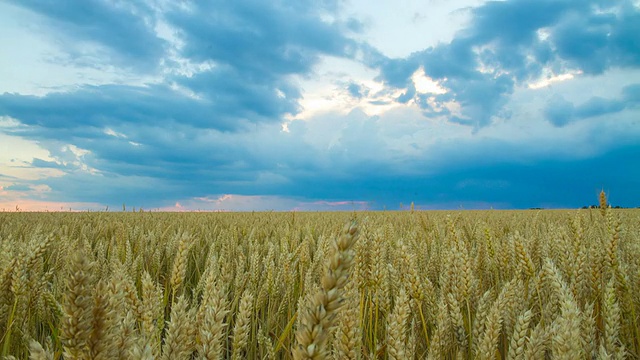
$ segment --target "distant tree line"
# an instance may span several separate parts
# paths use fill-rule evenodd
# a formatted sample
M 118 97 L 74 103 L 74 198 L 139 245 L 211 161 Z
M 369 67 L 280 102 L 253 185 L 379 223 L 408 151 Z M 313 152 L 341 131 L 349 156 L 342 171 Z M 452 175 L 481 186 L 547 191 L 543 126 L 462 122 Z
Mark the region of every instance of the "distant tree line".
M 596 209 L 601 207 L 598 205 L 592 205 L 586 206 L 586 205 L 581 208 L 583 209 Z M 622 207 L 617 205 L 615 206 L 610 206 L 611 208 L 616 209 L 631 209 L 635 207 Z M 634 208 L 640 208 L 640 206 L 636 207 Z

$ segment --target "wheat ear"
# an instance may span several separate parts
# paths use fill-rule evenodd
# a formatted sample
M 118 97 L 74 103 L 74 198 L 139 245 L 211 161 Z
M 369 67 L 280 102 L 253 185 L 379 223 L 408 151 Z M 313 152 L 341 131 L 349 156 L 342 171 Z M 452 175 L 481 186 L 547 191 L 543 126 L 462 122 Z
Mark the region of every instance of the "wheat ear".
M 29 344 L 30 353 L 29 355 L 29 359 L 32 360 L 53 360 L 53 354 L 50 353 L 45 350 L 40 343 L 35 340 L 32 339 Z
M 246 289 L 241 298 L 237 316 L 235 321 L 233 337 L 232 341 L 233 347 L 232 360 L 239 360 L 243 358 L 243 354 L 247 346 L 251 328 L 251 319 L 253 303 L 253 296 L 250 291 L 251 290 Z
M 64 313 L 61 326 L 61 337 L 63 344 L 65 359 L 82 359 L 87 357 L 87 346 L 92 326 L 92 291 L 91 287 L 92 279 L 91 273 L 92 265 L 82 251 L 78 251 L 73 258 L 70 277 L 67 283 L 67 291 L 64 296 L 63 309 Z
M 333 324 L 336 313 L 342 302 L 342 290 L 347 283 L 355 254 L 353 247 L 357 239 L 358 227 L 353 221 L 345 227 L 342 235 L 334 242 L 334 253 L 329 259 L 327 268 L 321 282 L 322 287 L 311 299 L 310 305 L 300 310 L 301 322 L 296 334 L 296 343 L 293 353 L 294 359 L 325 359 L 329 354 L 327 343 L 330 328 Z
M 187 301 L 183 296 L 179 296 L 171 311 L 171 318 L 167 330 L 162 357 L 163 360 L 181 359 L 188 359 L 193 351 L 194 345 L 194 338 L 191 324 L 193 315 L 189 310 Z
M 407 322 L 410 310 L 409 307 L 409 300 L 404 288 L 402 288 L 399 295 L 396 299 L 396 302 L 392 313 L 388 320 L 387 331 L 387 344 L 389 356 L 390 359 L 400 360 L 405 358 L 406 354 L 406 338 Z
M 529 326 L 530 321 L 532 317 L 532 313 L 531 310 L 528 310 L 519 316 L 516 322 L 515 327 L 513 334 L 511 338 L 509 350 L 507 356 L 507 360 L 519 360 L 524 359 L 525 344 Z

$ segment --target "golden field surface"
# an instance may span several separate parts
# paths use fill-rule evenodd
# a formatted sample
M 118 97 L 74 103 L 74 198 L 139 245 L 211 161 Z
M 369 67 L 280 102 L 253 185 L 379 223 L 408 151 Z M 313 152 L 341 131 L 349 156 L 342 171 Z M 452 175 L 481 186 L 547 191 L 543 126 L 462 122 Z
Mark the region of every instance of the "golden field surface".
M 0 358 L 25 359 L 467 359 L 637 359 L 640 349 L 640 210 L 590 209 L 586 210 L 421 212 L 291 213 L 0 213 Z

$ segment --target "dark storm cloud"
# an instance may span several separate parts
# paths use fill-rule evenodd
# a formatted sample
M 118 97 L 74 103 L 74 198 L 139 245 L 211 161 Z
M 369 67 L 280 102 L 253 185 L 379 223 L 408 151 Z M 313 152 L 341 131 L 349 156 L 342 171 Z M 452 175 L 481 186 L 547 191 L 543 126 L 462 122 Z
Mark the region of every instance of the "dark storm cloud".
M 32 166 L 38 168 L 47 168 L 63 170 L 68 169 L 69 167 L 62 164 L 60 164 L 54 161 L 49 161 L 37 158 L 34 158 L 31 163 Z
M 107 59 L 97 59 L 93 56 L 93 60 L 115 62 L 124 67 L 134 67 L 139 71 L 153 69 L 157 66 L 166 49 L 167 44 L 157 36 L 154 29 L 155 21 L 153 7 L 143 2 L 122 2 L 116 3 L 100 0 L 41 1 L 32 0 L 11 1 L 14 5 L 22 7 L 41 15 L 44 20 L 39 31 L 46 35 L 56 37 L 70 51 L 69 55 L 76 59 L 84 55 L 79 43 L 85 42 L 104 46 L 108 51 Z M 78 59 L 86 64 L 86 60 Z
M 157 18 L 167 21 L 183 43 L 177 51 L 185 61 L 212 64 L 209 68 L 187 75 L 170 75 L 165 77 L 165 82 L 140 86 L 119 85 L 85 86 L 64 93 L 50 93 L 42 97 L 7 94 L 0 95 L 0 113 L 14 117 L 25 124 L 54 129 L 68 129 L 71 134 L 76 127 L 106 127 L 127 123 L 148 124 L 177 123 L 234 132 L 250 123 L 280 121 L 285 114 L 295 114 L 299 109 L 300 89 L 287 77 L 292 74 L 308 75 L 320 55 L 350 56 L 355 44 L 343 35 L 344 25 L 321 20 L 321 14 L 336 10 L 337 4 L 331 1 L 319 2 L 273 2 L 245 1 L 223 2 L 187 2 L 162 9 L 139 3 L 114 4 L 101 1 L 50 3 L 28 1 L 15 4 L 31 9 L 57 24 L 53 31 L 77 40 L 88 39 L 103 44 L 132 62 L 161 58 L 167 65 L 176 65 L 173 59 L 162 57 L 162 40 L 157 38 L 152 27 Z M 179 92 L 171 85 L 176 85 L 195 96 Z
M 57 168 L 68 172 L 68 176 L 46 179 L 54 194 L 85 200 L 98 195 L 105 202 L 115 192 L 135 197 L 166 197 L 170 188 L 173 196 L 205 196 L 232 183 L 250 183 L 277 167 L 305 169 L 308 144 L 281 133 L 279 124 L 286 115 L 298 113 L 301 91 L 290 75 L 310 76 L 320 56 L 352 57 L 356 44 L 344 34 L 360 30 L 358 21 L 330 22 L 323 20 L 323 16 L 337 12 L 338 3 L 330 1 L 273 2 L 243 1 L 184 2 L 180 4 L 114 3 L 103 1 L 73 1 L 62 4 L 31 1 L 13 3 L 37 13 L 44 19 L 48 36 L 65 40 L 61 47 L 74 57 L 84 42 L 101 45 L 110 55 L 103 59 L 108 65 L 155 73 L 162 80 L 144 85 L 81 85 L 63 92 L 51 92 L 41 97 L 7 93 L 0 95 L 0 116 L 9 116 L 21 122 L 20 127 L 6 131 L 14 135 L 36 140 L 56 158 L 56 163 L 35 158 L 30 166 L 40 168 Z M 100 196 L 89 190 L 76 192 L 67 190 L 81 186 L 89 178 L 110 188 Z M 181 44 L 176 45 L 160 39 L 154 28 L 160 22 L 165 22 Z M 69 143 L 89 152 L 75 159 L 68 151 L 59 151 Z M 82 174 L 75 165 L 58 165 L 63 157 L 67 164 L 81 163 L 96 171 L 92 174 Z M 142 191 L 130 183 L 132 178 L 157 185 Z M 190 63 L 194 68 L 177 71 L 182 63 Z M 276 153 L 287 155 L 281 158 L 272 157 Z M 138 190 L 125 190 L 129 185 Z M 267 126 L 268 131 L 257 131 Z
M 472 11 L 472 19 L 470 25 L 458 33 L 450 43 L 438 45 L 415 53 L 404 59 L 382 59 L 373 55 L 370 64 L 381 69 L 380 79 L 390 86 L 400 88 L 410 87 L 410 76 L 422 66 L 427 76 L 439 81 L 451 94 L 433 96 L 437 102 L 445 102 L 450 95 L 462 105 L 462 117 L 451 117 L 451 121 L 480 127 L 488 125 L 494 116 L 499 116 L 502 108 L 515 86 L 537 79 L 546 66 L 556 72 L 571 70 L 581 71 L 588 74 L 600 74 L 612 67 L 635 68 L 640 67 L 640 42 L 635 34 L 640 33 L 640 10 L 629 1 L 592 1 L 513 0 L 509 1 L 490 1 Z M 435 113 L 429 103 L 419 102 L 427 114 Z M 594 108 L 585 110 L 584 116 L 596 111 L 605 104 L 594 104 Z M 399 103 L 407 101 L 406 96 L 398 99 Z M 559 113 L 554 121 L 563 121 Z M 599 111 L 614 111 L 605 107 Z
M 168 13 L 167 20 L 179 30 L 179 34 L 186 44 L 181 51 L 183 55 L 196 61 L 213 61 L 231 66 L 244 74 L 248 80 L 261 81 L 282 75 L 308 72 L 316 62 L 319 54 L 345 55 L 355 45 L 344 37 L 339 27 L 323 21 L 319 17 L 319 11 L 327 7 L 332 8 L 336 5 L 307 2 L 293 2 L 277 1 L 273 2 L 253 1 L 215 1 L 211 2 L 191 2 L 189 8 Z
M 550 122 L 556 126 L 564 126 L 571 122 L 575 112 L 575 108 L 572 102 L 568 101 L 560 95 L 556 95 L 551 99 L 550 99 L 544 112 L 545 116 Z
M 347 85 L 347 90 L 350 96 L 354 97 L 355 98 L 361 98 L 363 95 L 361 86 L 357 84 L 352 82 Z
M 168 86 L 162 85 L 136 86 L 116 85 L 104 85 L 100 86 L 84 86 L 72 92 L 51 93 L 41 97 L 5 93 L 0 96 L 0 112 L 20 120 L 23 124 L 52 129 L 62 129 L 71 133 L 77 128 L 115 126 L 124 123 L 133 123 L 140 124 L 157 123 L 169 120 L 182 121 L 199 127 L 230 128 L 232 124 L 212 115 L 209 104 L 191 99 L 172 90 Z
M 361 170 L 369 176 L 347 179 L 332 177 L 328 174 L 321 178 L 313 177 L 295 178 L 296 186 L 287 190 L 286 195 L 326 199 L 367 199 L 373 202 L 372 208 L 379 209 L 397 209 L 400 201 L 408 205 L 411 201 L 423 206 L 446 204 L 453 209 L 466 202 L 486 203 L 485 209 L 491 206 L 513 208 L 546 207 L 576 208 L 597 202 L 597 193 L 603 188 L 612 194 L 611 204 L 629 207 L 640 205 L 640 196 L 636 190 L 640 184 L 640 167 L 638 161 L 640 157 L 640 148 L 637 144 L 622 147 L 591 158 L 579 159 L 555 159 L 526 164 L 511 161 L 486 163 L 454 167 L 447 171 L 430 174 L 397 176 L 378 164 Z M 519 150 L 497 144 L 496 150 L 504 153 Z
M 546 118 L 553 124 L 560 127 L 568 124 L 573 121 L 585 119 L 600 116 L 615 114 L 627 109 L 632 109 L 636 107 L 640 104 L 640 86 L 637 84 L 624 87 L 619 98 L 610 99 L 599 97 L 592 97 L 583 103 L 577 106 L 560 95 L 556 95 L 550 99 L 544 111 Z

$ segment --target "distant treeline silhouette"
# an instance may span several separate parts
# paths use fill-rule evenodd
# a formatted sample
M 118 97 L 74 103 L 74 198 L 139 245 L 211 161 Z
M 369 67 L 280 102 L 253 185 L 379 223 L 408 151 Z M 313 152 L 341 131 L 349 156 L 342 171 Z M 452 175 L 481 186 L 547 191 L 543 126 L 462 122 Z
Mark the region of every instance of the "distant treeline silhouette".
M 581 208 L 583 209 L 596 209 L 600 207 L 599 205 L 592 205 L 586 206 L 586 205 Z M 610 206 L 611 208 L 616 209 L 632 209 L 635 207 L 628 207 L 614 206 Z M 640 208 L 640 206 L 636 207 L 634 208 Z

